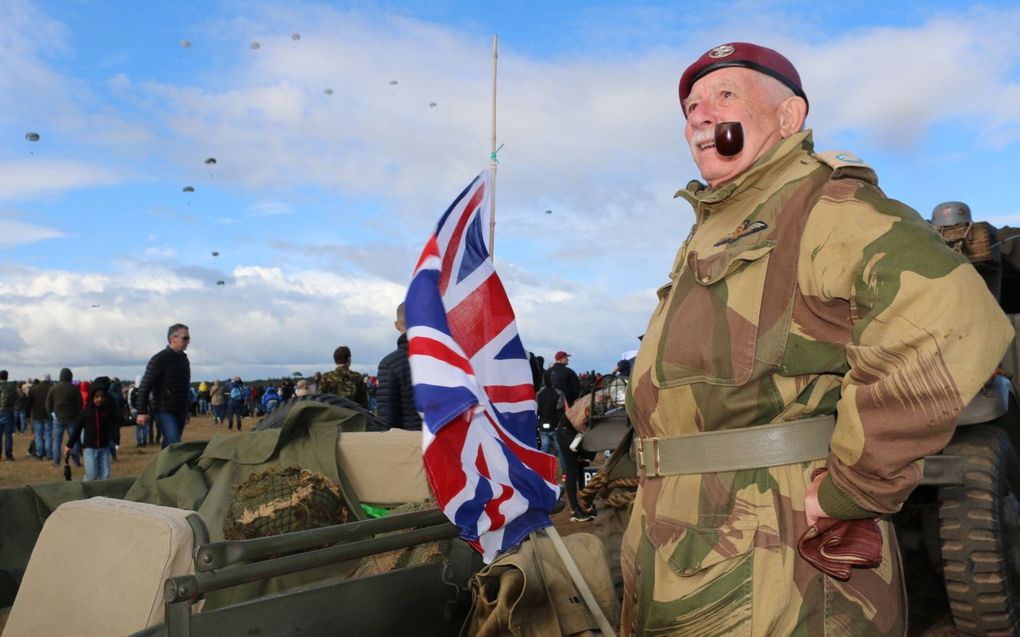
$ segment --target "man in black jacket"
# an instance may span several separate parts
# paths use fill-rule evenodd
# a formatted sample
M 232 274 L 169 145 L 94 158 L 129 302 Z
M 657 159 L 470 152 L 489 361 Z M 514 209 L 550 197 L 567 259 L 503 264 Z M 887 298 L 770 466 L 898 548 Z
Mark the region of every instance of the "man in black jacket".
M 78 419 L 83 408 L 83 403 L 79 387 L 72 384 L 73 374 L 69 368 L 61 368 L 59 375 L 59 382 L 51 387 L 46 398 L 46 411 L 54 416 L 52 428 L 52 435 L 49 448 L 55 465 L 59 465 L 61 461 L 61 452 L 64 448 L 63 441 L 64 432 L 69 430 Z M 80 460 L 78 452 L 80 448 L 69 439 L 69 444 L 73 446 L 72 457 L 76 465 L 80 466 Z
M 571 521 L 583 522 L 593 520 L 595 516 L 594 510 L 582 510 L 577 498 L 577 489 L 583 487 L 580 463 L 582 459 L 590 461 L 593 457 L 591 453 L 580 450 L 574 450 L 569 447 L 577 434 L 565 416 L 560 421 L 557 431 L 557 440 L 564 465 L 566 480 L 566 489 L 569 503 L 572 509 Z M 569 408 L 580 395 L 580 382 L 576 372 L 567 366 L 570 354 L 564 351 L 558 351 L 555 355 L 555 363 L 548 371 L 552 386 L 562 392 Z
M 403 302 L 398 306 L 396 320 L 393 325 L 400 333 L 396 349 L 381 360 L 378 366 L 377 416 L 389 427 L 413 430 L 421 430 L 422 421 L 415 407 L 408 355 L 408 345 Z
M 578 376 L 575 371 L 568 367 L 570 354 L 564 351 L 557 351 L 554 358 L 554 363 L 549 370 L 552 386 L 563 392 L 566 398 L 568 407 L 576 401 L 580 394 L 580 382 Z
M 184 427 L 188 420 L 190 373 L 190 363 L 185 351 L 190 341 L 189 328 L 181 323 L 169 326 L 167 334 L 168 345 L 150 359 L 136 393 L 138 400 L 137 424 L 143 425 L 147 423 L 150 413 L 162 435 L 161 448 L 180 441 Z

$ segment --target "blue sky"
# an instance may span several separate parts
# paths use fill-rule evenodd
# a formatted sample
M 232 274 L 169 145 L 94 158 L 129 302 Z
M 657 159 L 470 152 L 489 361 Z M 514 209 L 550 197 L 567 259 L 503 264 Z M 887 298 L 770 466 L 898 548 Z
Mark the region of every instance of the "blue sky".
M 599 2 L 338 2 L 334 3 L 10 1 L 0 4 L 0 284 L 0 364 L 19 378 L 71 366 L 80 377 L 110 374 L 133 377 L 164 343 L 165 326 L 178 321 L 191 325 L 194 378 L 257 377 L 329 369 L 334 346 L 350 344 L 356 369 L 369 373 L 395 343 L 392 316 L 421 247 L 443 209 L 488 160 L 492 34 L 500 38 L 496 264 L 513 301 L 525 346 L 548 358 L 559 348 L 574 353 L 573 367 L 609 371 L 622 351 L 634 348 L 693 216 L 672 194 L 698 174 L 685 149 L 675 84 L 686 65 L 717 43 L 747 40 L 778 48 L 798 66 L 811 104 L 808 120 L 819 150 L 852 150 L 876 168 L 885 191 L 926 215 L 941 200 L 966 200 L 979 218 L 1001 225 L 1020 225 L 1016 180 L 1020 165 L 1020 8 L 1010 2 L 964 5 L 933 2 L 753 3 Z

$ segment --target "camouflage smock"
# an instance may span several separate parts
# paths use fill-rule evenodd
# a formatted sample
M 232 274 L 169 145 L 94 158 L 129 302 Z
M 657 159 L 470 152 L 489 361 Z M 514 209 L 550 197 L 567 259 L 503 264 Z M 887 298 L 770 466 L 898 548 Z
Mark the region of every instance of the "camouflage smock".
M 874 569 L 857 569 L 846 583 L 825 576 L 798 556 L 795 543 L 805 531 L 804 496 L 813 468 L 828 465 L 831 472 L 820 490 L 820 503 L 830 517 L 853 519 L 897 511 L 922 476 L 921 457 L 940 450 L 950 439 L 956 415 L 992 374 L 1013 332 L 978 274 L 911 209 L 882 195 L 873 171 L 851 155 L 815 156 L 809 130 L 777 143 L 744 174 L 714 190 L 693 182 L 679 194 L 695 207 L 696 225 L 676 256 L 669 283 L 662 288 L 632 372 L 627 408 L 639 437 L 664 437 L 752 426 L 838 412 L 828 459 L 769 468 L 641 479 L 623 547 L 624 599 L 622 633 L 642 635 L 901 635 L 905 629 L 905 605 L 898 551 L 889 521 L 880 520 L 884 540 L 882 565 Z
M 367 389 L 362 375 L 344 365 L 337 365 L 334 370 L 323 373 L 319 385 L 318 391 L 344 397 L 367 407 Z

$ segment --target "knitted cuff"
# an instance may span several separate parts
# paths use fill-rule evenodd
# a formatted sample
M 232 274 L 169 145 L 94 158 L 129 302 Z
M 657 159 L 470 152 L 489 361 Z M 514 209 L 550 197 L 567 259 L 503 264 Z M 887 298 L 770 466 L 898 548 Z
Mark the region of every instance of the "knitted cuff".
M 830 473 L 823 478 L 818 490 L 818 500 L 819 504 L 828 517 L 843 520 L 851 520 L 877 517 L 881 514 L 860 507 L 853 499 L 835 484 Z

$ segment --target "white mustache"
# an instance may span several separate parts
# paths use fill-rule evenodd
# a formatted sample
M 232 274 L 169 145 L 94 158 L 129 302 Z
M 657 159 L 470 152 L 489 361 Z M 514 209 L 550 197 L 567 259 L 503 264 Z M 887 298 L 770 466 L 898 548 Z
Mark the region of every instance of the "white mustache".
M 694 131 L 689 142 L 689 146 L 692 152 L 699 150 L 702 145 L 706 143 L 714 143 L 714 129 L 701 129 Z
M 695 131 L 691 138 L 691 144 L 700 144 L 704 142 L 713 141 L 714 143 L 714 130 L 709 130 L 702 129 Z

